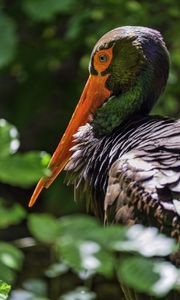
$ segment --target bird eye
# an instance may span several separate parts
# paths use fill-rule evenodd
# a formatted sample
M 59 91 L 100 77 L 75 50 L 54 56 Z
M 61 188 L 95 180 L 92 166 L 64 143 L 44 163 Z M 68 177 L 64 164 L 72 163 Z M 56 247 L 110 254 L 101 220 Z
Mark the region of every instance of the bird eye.
M 109 61 L 108 60 L 108 55 L 104 53 L 103 53 L 99 55 L 99 60 L 101 63 Z

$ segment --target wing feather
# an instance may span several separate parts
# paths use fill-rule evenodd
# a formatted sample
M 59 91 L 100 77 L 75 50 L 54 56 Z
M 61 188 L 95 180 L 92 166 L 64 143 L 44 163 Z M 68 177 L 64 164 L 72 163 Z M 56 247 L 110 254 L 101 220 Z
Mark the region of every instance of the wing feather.
M 114 211 L 114 215 L 117 222 L 129 223 L 136 222 L 151 226 L 157 226 L 162 231 L 179 238 L 180 234 L 180 176 L 179 155 L 178 153 L 174 154 L 172 158 L 168 156 L 169 160 L 167 164 L 167 155 L 166 150 L 161 151 L 161 159 L 157 159 L 158 156 L 160 154 L 156 148 L 156 152 L 150 154 L 144 150 L 133 150 L 125 154 L 120 158 L 114 162 L 110 169 L 109 174 L 108 186 L 107 188 L 104 205 L 106 219 L 109 220 L 109 215 L 112 215 L 112 210 Z M 124 210 L 126 210 L 127 219 L 125 216 Z

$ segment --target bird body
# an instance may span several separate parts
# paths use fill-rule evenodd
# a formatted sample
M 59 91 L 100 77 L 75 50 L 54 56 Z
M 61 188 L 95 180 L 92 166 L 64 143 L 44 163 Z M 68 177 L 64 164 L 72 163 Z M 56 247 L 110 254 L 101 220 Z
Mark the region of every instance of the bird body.
M 98 138 L 94 136 L 91 124 L 80 127 L 74 138 L 75 146 L 71 149 L 72 153 L 71 158 L 66 167 L 68 183 L 74 184 L 76 196 L 77 200 L 84 197 L 93 212 L 100 218 L 110 223 L 119 222 L 127 224 L 140 223 L 151 226 L 155 226 L 165 233 L 177 238 L 179 237 L 180 229 L 180 225 L 178 194 L 180 194 L 180 122 L 172 119 L 152 116 L 147 116 L 141 118 L 137 117 L 116 128 L 113 133 Z
M 165 88 L 169 70 L 169 55 L 162 37 L 158 31 L 146 27 L 124 26 L 113 30 L 105 34 L 97 43 L 92 51 L 89 69 L 90 75 L 68 127 L 52 157 L 49 167 L 52 173 L 50 177 L 41 178 L 30 200 L 30 206 L 33 205 L 42 189 L 49 186 L 65 166 L 68 173 L 68 182 L 73 183 L 75 187 L 77 198 L 84 196 L 87 202 L 96 215 L 108 222 L 119 222 L 128 224 L 141 223 L 147 225 L 156 226 L 162 231 L 178 239 L 180 235 L 180 203 L 179 199 L 180 191 L 180 122 L 172 119 L 148 115 L 154 105 Z

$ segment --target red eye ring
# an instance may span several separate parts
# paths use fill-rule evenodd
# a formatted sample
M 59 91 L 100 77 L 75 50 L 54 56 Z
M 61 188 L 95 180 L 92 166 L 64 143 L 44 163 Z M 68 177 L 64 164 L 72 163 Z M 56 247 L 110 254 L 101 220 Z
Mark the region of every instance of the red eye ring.
M 112 60 L 113 55 L 112 51 L 112 47 L 107 49 L 97 51 L 94 55 L 93 58 L 93 64 L 94 68 L 96 71 L 101 73 L 102 72 L 106 70 L 109 66 Z
M 107 54 L 106 53 L 103 53 L 99 54 L 99 55 L 98 59 L 99 57 L 99 62 L 102 63 L 106 63 L 107 62 L 109 58 Z

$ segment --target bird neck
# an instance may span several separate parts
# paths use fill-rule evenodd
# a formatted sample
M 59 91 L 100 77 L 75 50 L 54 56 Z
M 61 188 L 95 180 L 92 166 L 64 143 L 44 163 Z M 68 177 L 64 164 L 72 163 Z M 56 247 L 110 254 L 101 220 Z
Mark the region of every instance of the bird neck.
M 125 121 L 129 119 L 134 116 L 147 114 L 151 109 L 153 105 L 157 98 L 156 94 L 151 89 L 151 93 L 149 93 L 151 80 L 151 75 L 149 71 L 148 72 L 144 71 L 129 89 L 118 96 L 113 96 L 108 99 L 100 108 L 95 111 L 93 118 L 92 125 L 95 136 L 100 136 L 105 135 L 110 133 L 117 127 Z

